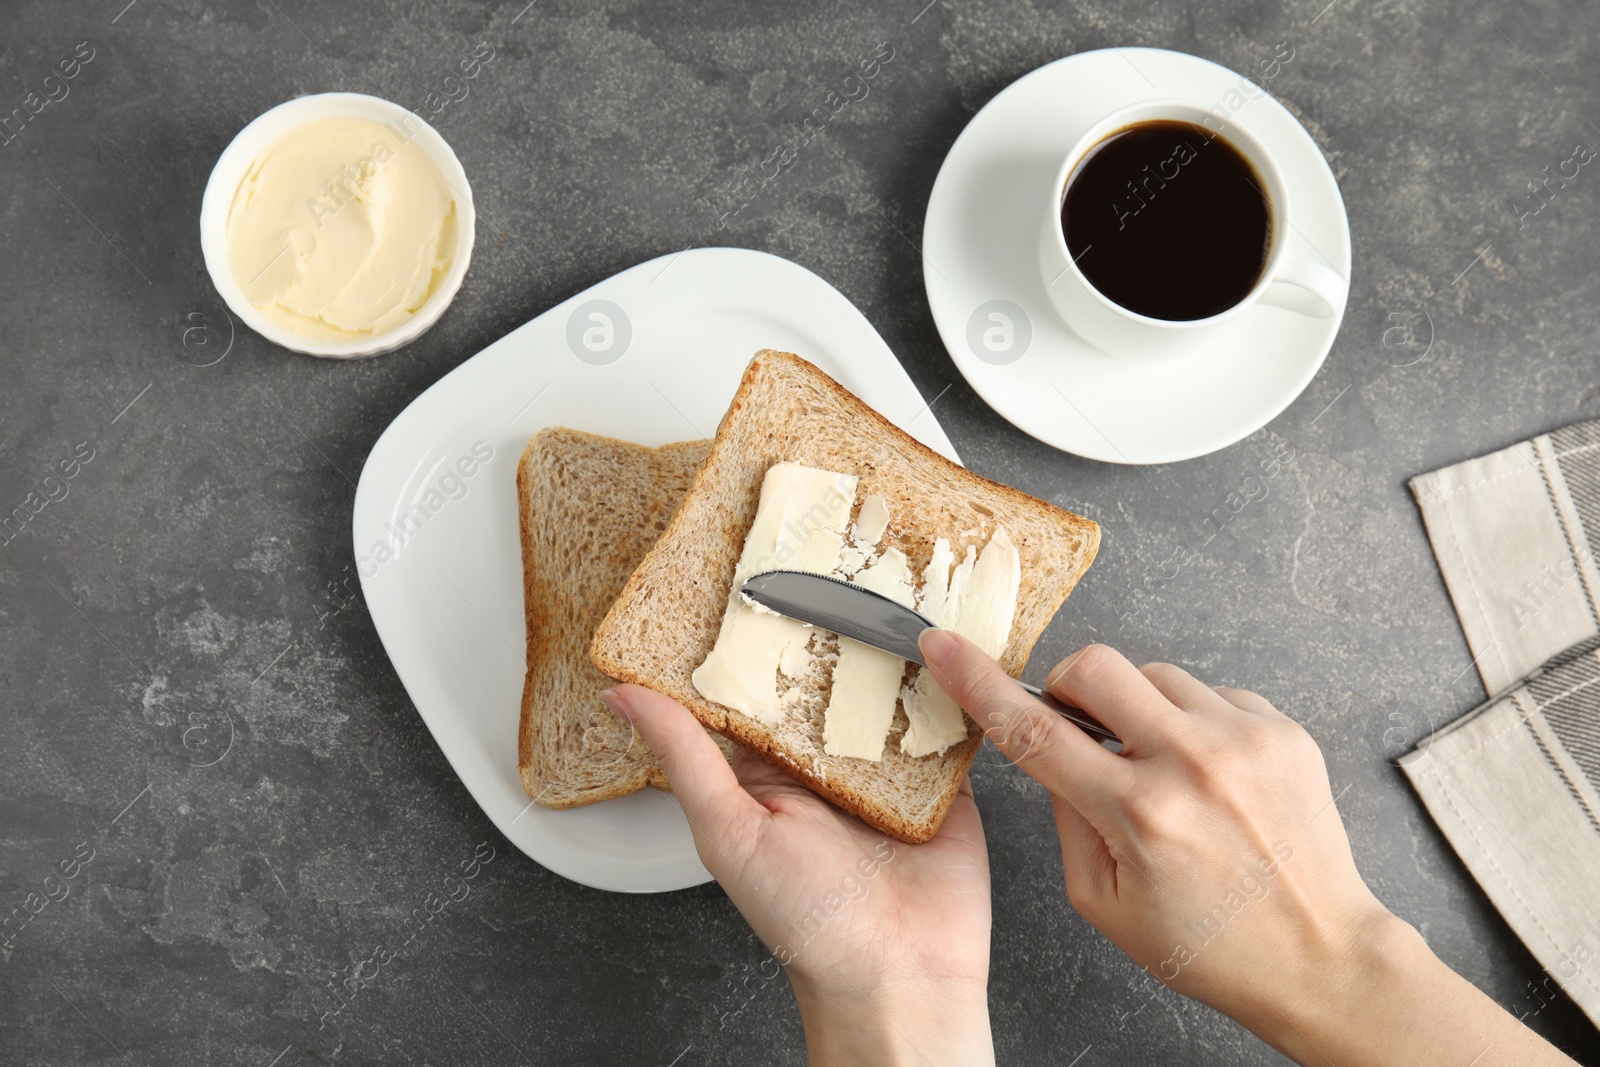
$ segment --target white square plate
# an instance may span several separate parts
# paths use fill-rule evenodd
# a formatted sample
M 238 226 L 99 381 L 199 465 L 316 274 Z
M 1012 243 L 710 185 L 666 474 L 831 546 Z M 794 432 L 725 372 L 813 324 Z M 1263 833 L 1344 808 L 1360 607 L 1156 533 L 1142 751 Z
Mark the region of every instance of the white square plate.
M 537 862 L 568 878 L 606 891 L 657 892 L 699 885 L 710 877 L 696 855 L 688 825 L 673 800 L 653 789 L 576 810 L 554 811 L 532 803 L 520 785 L 516 740 L 525 664 L 525 630 L 515 472 L 526 442 L 541 427 L 561 425 L 652 445 L 713 435 L 750 358 L 763 347 L 792 351 L 808 359 L 922 442 L 955 461 L 952 445 L 896 358 L 862 314 L 826 281 L 790 261 L 751 250 L 712 248 L 685 251 L 637 265 L 552 308 L 462 364 L 413 401 L 382 434 L 365 462 L 354 502 L 353 537 L 364 594 L 380 638 L 412 700 L 460 779 L 502 833 Z

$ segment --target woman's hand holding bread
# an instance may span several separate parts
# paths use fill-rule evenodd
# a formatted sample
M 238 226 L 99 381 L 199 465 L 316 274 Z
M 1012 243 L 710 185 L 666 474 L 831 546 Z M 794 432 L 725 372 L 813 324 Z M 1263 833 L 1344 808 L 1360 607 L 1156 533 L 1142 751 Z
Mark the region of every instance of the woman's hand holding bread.
M 1124 750 L 1115 754 L 1026 694 L 989 658 L 957 634 L 931 630 L 922 634 L 921 651 L 942 686 L 976 720 L 1003 753 L 1050 791 L 1058 827 L 1067 893 L 1072 906 L 1146 970 L 1175 989 L 1223 1011 L 1304 1064 L 1570 1063 L 1437 959 L 1414 929 L 1382 907 L 1357 872 L 1318 746 L 1301 727 L 1254 693 L 1207 686 L 1168 663 L 1137 667 L 1106 646 L 1089 646 L 1060 663 L 1049 677 L 1049 692 L 1093 715 L 1124 739 Z
M 990 938 L 989 866 L 982 827 L 969 785 L 963 784 L 940 830 L 926 845 L 910 846 L 893 840 L 831 805 L 789 775 L 739 747 L 730 764 L 699 722 L 676 701 L 637 685 L 620 685 L 603 695 L 610 707 L 633 725 L 656 755 L 692 828 L 699 856 L 772 953 L 762 976 L 775 979 L 779 965 L 787 971 L 801 1010 L 811 1064 L 993 1064 L 986 996 Z

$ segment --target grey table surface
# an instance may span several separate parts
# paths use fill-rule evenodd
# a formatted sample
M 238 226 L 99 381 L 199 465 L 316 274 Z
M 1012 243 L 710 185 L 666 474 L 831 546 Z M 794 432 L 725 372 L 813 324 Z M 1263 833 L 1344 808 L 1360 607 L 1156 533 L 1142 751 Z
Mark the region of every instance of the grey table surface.
M 0 553 L 0 902 L 8 913 L 81 846 L 94 852 L 85 874 L 0 949 L 0 1061 L 19 1064 L 803 1063 L 800 1021 L 784 984 L 753 981 L 762 949 L 716 885 L 640 899 L 588 890 L 543 870 L 502 839 L 457 780 L 407 698 L 360 601 L 328 617 L 328 590 L 349 578 L 352 484 L 378 434 L 410 400 L 462 360 L 551 305 L 633 263 L 687 246 L 746 245 L 797 260 L 842 290 L 885 337 L 972 468 L 1102 522 L 1101 557 L 1039 645 L 1029 677 L 1089 639 L 1262 692 L 1306 724 L 1323 747 L 1361 871 L 1454 968 L 1578 1057 L 1600 1064 L 1600 1036 L 1566 1000 L 1534 994 L 1544 976 L 1451 852 L 1391 761 L 1482 696 L 1405 482 L 1408 477 L 1600 411 L 1592 322 L 1600 291 L 1596 179 L 1585 171 L 1534 214 L 1528 187 L 1599 136 L 1600 11 L 1572 0 L 1189 2 L 882 0 L 858 4 L 742 4 L 720 0 L 507 4 L 7 0 L 0 8 L 0 115 L 21 106 L 63 59 L 93 52 L 75 79 L 0 149 L 0 510 L 10 512 L 82 443 L 95 457 Z M 1348 315 L 1330 358 L 1302 397 L 1262 431 L 1206 459 L 1136 470 L 1061 454 L 1015 430 L 966 387 L 932 327 L 916 245 L 939 161 L 973 113 L 1015 78 L 1054 58 L 1111 44 L 1173 47 L 1250 74 L 1285 44 L 1294 54 L 1269 84 L 1327 152 L 1348 203 L 1356 261 Z M 480 42 L 495 58 L 433 120 L 463 158 L 480 210 L 477 252 L 459 298 L 435 329 L 399 354 L 347 364 L 294 356 L 241 329 L 231 344 L 198 248 L 196 217 L 208 169 L 239 127 L 296 94 L 354 88 L 421 108 Z M 974 772 L 996 876 L 991 1008 L 1001 1063 L 1279 1062 L 1232 1021 L 1156 987 L 1068 908 L 1045 794 L 988 749 Z M 470 893 L 326 1028 L 329 988 L 484 841 L 494 854 Z M 731 186 L 882 41 L 897 57 L 778 184 L 733 216 Z M 1198 525 L 1274 452 L 1293 455 L 1255 500 L 1208 541 Z M 222 752 L 225 707 L 237 710 L 232 747 Z

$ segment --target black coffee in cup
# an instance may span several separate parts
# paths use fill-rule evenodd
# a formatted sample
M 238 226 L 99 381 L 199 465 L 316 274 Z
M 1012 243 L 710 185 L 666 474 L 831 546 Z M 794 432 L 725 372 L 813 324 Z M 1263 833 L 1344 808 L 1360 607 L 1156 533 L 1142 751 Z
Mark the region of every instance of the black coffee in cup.
M 1069 174 L 1060 217 L 1068 251 L 1088 281 L 1106 297 L 1130 311 L 1160 320 L 1185 321 L 1210 317 L 1241 303 L 1261 278 L 1272 242 L 1273 214 L 1263 181 L 1246 157 L 1220 134 L 1187 121 L 1158 120 L 1135 123 L 1112 133 L 1088 151 Z

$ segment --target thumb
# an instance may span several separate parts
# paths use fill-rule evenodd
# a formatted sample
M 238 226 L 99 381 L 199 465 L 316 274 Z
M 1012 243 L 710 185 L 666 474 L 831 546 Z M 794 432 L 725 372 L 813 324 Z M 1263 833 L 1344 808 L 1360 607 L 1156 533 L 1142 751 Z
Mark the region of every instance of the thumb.
M 714 846 L 716 855 L 701 854 L 716 874 L 711 859 L 726 858 L 729 847 L 745 837 L 750 824 L 768 813 L 742 787 L 726 758 L 698 720 L 676 700 L 639 685 L 620 684 L 599 694 L 609 708 L 636 729 L 662 766 L 678 802 L 697 837 Z
M 921 633 L 918 644 L 927 666 L 946 693 L 967 712 L 1002 753 L 1056 796 L 1062 797 L 1088 816 L 1109 815 L 1112 809 L 1105 788 L 1108 783 L 1124 779 L 1129 772 L 1126 762 L 1106 751 L 1097 741 L 1031 696 L 990 657 L 970 641 L 954 631 L 930 628 Z

